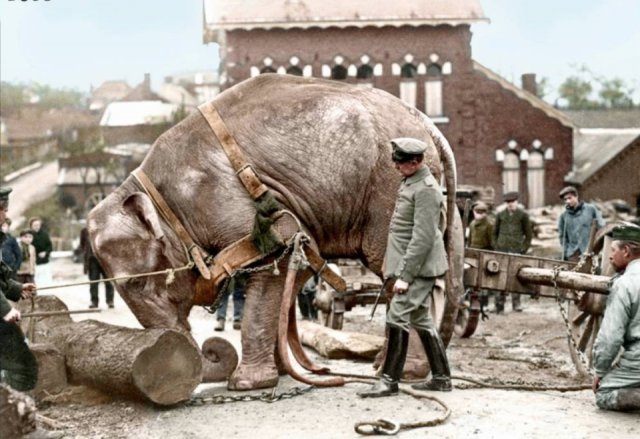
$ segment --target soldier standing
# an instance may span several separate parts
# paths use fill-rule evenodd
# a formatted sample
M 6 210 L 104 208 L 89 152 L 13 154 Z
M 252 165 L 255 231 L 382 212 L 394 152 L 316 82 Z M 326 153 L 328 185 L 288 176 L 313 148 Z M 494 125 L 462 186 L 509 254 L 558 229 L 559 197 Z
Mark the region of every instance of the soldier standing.
M 398 138 L 391 142 L 393 150 L 392 158 L 396 169 L 404 178 L 399 190 L 394 213 L 391 222 L 383 269 L 385 278 L 394 278 L 393 297 L 387 310 L 386 323 L 388 331 L 388 345 L 381 378 L 371 389 L 357 393 L 362 397 L 380 397 L 397 394 L 399 382 L 407 354 L 410 326 L 414 327 L 419 335 L 428 357 L 432 373 L 432 380 L 412 386 L 419 390 L 451 391 L 451 386 L 449 366 L 444 345 L 431 317 L 429 301 L 437 278 L 443 276 L 448 269 L 443 239 L 445 208 L 440 186 L 423 162 L 427 145 L 420 140 L 409 138 Z
M 36 286 L 32 283 L 20 283 L 12 279 L 11 269 L 0 258 L 0 373 L 3 381 L 18 391 L 29 391 L 35 387 L 37 379 L 37 361 L 27 345 L 23 334 L 18 324 L 21 316 L 19 311 L 12 306 L 7 299 L 16 301 L 22 298 L 29 298 L 36 294 Z M 9 195 L 12 189 L 7 187 L 0 187 L 0 222 L 4 221 L 8 209 Z M 5 234 L 0 231 L 0 244 L 5 238 Z
M 504 199 L 507 204 L 506 208 L 497 214 L 493 234 L 493 246 L 496 251 L 518 254 L 525 254 L 528 250 L 530 246 L 532 238 L 532 228 L 529 216 L 525 211 L 518 206 L 518 192 L 510 192 L 504 195 Z M 496 312 L 500 313 L 504 311 L 504 305 L 506 293 L 502 293 L 496 296 Z M 520 295 L 516 293 L 512 293 L 512 309 L 517 312 L 521 312 Z

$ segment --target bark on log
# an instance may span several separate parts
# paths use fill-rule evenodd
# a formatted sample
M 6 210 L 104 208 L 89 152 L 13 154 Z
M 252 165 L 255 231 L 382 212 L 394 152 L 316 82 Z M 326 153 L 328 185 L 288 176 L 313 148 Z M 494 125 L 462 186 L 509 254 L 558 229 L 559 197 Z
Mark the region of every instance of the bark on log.
M 35 430 L 36 426 L 36 408 L 35 403 L 32 398 L 25 394 L 17 391 L 4 384 L 0 384 L 0 438 L 18 438 Z
M 133 329 L 113 326 L 97 321 L 88 320 L 56 328 L 54 335 L 55 343 L 65 356 L 69 382 L 93 386 L 107 392 L 113 392 L 131 398 L 144 398 L 161 405 L 171 405 L 189 399 L 192 392 L 202 379 L 202 360 L 197 348 L 191 344 L 187 337 L 178 331 L 163 329 Z
M 575 290 L 594 292 L 595 293 L 608 294 L 608 287 L 610 279 L 608 276 L 600 276 L 568 271 L 560 271 L 556 277 L 554 270 L 542 268 L 534 268 L 524 267 L 519 270 L 517 276 L 519 281 L 524 284 L 529 284 L 554 286 L 554 277 L 559 288 L 565 288 Z
M 239 358 L 236 351 L 232 344 L 226 340 L 220 337 L 211 337 L 204 341 L 202 348 L 203 362 L 202 379 L 202 383 L 226 381 L 237 367 Z
M 31 350 L 36 358 L 38 365 L 38 378 L 36 386 L 33 393 L 36 399 L 39 399 L 49 395 L 55 395 L 63 391 L 66 387 L 68 383 L 64 356 L 56 347 L 51 344 L 45 343 L 37 343 L 30 346 Z
M 308 321 L 298 322 L 302 343 L 313 348 L 324 357 L 334 359 L 341 359 L 348 358 L 372 360 L 382 348 L 384 343 L 383 337 L 373 335 L 340 331 L 336 330 Z

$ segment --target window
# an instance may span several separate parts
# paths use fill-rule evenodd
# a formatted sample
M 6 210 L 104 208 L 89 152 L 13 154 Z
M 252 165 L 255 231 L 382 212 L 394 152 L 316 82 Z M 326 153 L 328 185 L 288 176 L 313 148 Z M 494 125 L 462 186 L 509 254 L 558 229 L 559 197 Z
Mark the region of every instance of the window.
M 503 170 L 503 194 L 508 192 L 519 191 L 520 164 L 518 155 L 514 152 L 509 152 L 504 155 Z
M 347 68 L 346 68 L 342 65 L 337 65 L 332 68 L 331 73 L 331 79 L 339 80 L 343 80 L 347 78 L 347 72 L 348 74 Z
M 269 66 L 265 66 L 267 67 L 263 67 L 260 71 L 261 74 L 266 73 L 276 73 L 276 71 L 273 67 Z
M 362 64 L 364 65 L 359 66 L 357 72 L 357 76 L 356 74 L 357 79 L 369 79 L 373 77 L 374 75 L 373 69 L 370 65 L 366 64 Z
M 539 151 L 532 151 L 529 155 L 527 162 L 527 177 L 529 208 L 535 208 L 544 206 L 544 194 L 545 178 L 544 159 L 543 154 Z
M 428 116 L 443 116 L 442 76 L 442 69 L 438 64 L 432 63 L 426 68 L 427 80 L 425 83 L 425 111 Z
M 416 66 L 410 63 L 407 63 L 402 66 L 401 71 L 400 93 L 399 94 L 400 99 L 407 104 L 415 107 L 416 103 L 417 86 L 415 78 L 417 74 L 417 70 Z
M 301 67 L 296 66 L 292 66 L 287 69 L 286 73 L 291 75 L 302 76 L 302 69 L 299 68 Z

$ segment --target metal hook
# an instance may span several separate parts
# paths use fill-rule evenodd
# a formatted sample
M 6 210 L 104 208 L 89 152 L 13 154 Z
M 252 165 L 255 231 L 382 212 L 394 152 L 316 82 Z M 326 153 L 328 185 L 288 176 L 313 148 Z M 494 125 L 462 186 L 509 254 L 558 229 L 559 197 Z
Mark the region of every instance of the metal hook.
M 401 428 L 401 424 L 395 421 L 383 419 L 378 420 L 373 422 L 362 422 L 355 425 L 355 430 L 358 434 L 370 436 L 373 435 L 385 435 L 390 436 L 395 435 L 399 432 Z M 366 430 L 361 427 L 371 427 L 371 430 Z

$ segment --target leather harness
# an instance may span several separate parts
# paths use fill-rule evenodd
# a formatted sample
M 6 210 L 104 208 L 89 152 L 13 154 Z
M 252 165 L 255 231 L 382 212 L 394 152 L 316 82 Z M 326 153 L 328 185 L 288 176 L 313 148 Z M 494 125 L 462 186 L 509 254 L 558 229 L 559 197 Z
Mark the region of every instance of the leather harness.
M 132 174 L 148 195 L 157 209 L 168 224 L 176 233 L 188 252 L 202 277 L 198 279 L 194 299 L 195 305 L 210 305 L 214 303 L 218 288 L 225 278 L 233 277 L 238 270 L 259 261 L 267 256 L 256 248 L 251 235 L 246 236 L 226 247 L 214 257 L 197 245 L 178 218 L 141 168 L 136 168 Z M 261 181 L 250 163 L 246 161 L 236 140 L 230 133 L 213 103 L 200 105 L 199 109 L 220 143 L 241 182 L 252 199 L 257 200 L 269 190 Z M 326 270 L 326 262 L 311 246 L 306 246 L 304 251 L 311 268 L 333 288 L 340 293 L 346 292 L 346 283 L 342 278 L 331 270 Z M 274 215 L 278 217 L 288 214 L 297 219 L 290 211 L 282 210 Z M 290 241 L 291 236 L 280 236 L 276 233 L 283 243 Z

